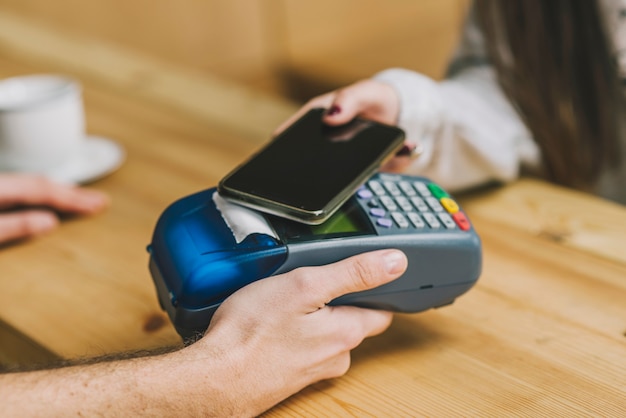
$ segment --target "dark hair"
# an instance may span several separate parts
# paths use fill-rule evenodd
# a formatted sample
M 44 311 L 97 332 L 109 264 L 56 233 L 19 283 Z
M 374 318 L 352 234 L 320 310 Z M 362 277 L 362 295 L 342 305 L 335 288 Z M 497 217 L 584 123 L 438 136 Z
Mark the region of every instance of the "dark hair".
M 497 73 L 500 84 L 528 127 L 542 153 L 544 175 L 553 182 L 589 191 L 603 168 L 620 164 L 620 137 L 619 120 L 623 98 L 619 81 L 616 62 L 612 57 L 612 46 L 608 38 L 598 2 L 591 0 L 476 0 L 475 4 L 478 23 L 485 35 L 488 53 Z

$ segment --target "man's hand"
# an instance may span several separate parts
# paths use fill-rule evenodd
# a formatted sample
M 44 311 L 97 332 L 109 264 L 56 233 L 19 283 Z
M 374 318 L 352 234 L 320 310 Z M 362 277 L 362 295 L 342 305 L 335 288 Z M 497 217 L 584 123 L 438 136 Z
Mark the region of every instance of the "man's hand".
M 344 294 L 370 289 L 387 283 L 400 276 L 407 268 L 407 260 L 402 252 L 395 250 L 383 250 L 355 256 L 330 265 L 297 269 L 288 273 L 260 280 L 241 289 L 229 297 L 217 311 L 205 336 L 198 342 L 178 351 L 167 354 L 33 372 L 0 374 L 0 399 L 9 399 L 2 405 L 5 416 L 256 416 L 310 384 L 343 375 L 350 365 L 350 352 L 365 338 L 383 332 L 391 323 L 392 313 L 347 306 L 326 306 L 328 302 Z
M 73 214 L 87 215 L 99 212 L 108 205 L 108 198 L 103 193 L 78 187 L 57 183 L 40 176 L 21 174 L 0 174 L 0 243 L 36 236 L 47 232 L 55 228 L 59 222 L 57 212 Z
M 342 295 L 378 287 L 399 277 L 407 268 L 407 259 L 402 252 L 395 250 L 383 250 L 355 256 L 331 265 L 301 268 L 288 273 L 260 280 L 241 289 L 225 301 L 216 312 L 204 338 L 181 353 L 197 373 L 210 379 L 226 375 L 222 392 L 230 402 L 222 401 L 221 406 L 230 403 L 231 410 L 221 411 L 228 415 L 256 415 L 307 386 L 320 380 L 338 377 L 346 373 L 350 365 L 350 351 L 361 343 L 364 338 L 379 334 L 388 328 L 393 317 L 390 312 L 346 306 L 327 306 L 328 302 Z M 202 359 L 213 356 L 225 369 L 219 371 L 201 368 Z M 198 391 L 204 390 L 197 380 L 194 385 Z

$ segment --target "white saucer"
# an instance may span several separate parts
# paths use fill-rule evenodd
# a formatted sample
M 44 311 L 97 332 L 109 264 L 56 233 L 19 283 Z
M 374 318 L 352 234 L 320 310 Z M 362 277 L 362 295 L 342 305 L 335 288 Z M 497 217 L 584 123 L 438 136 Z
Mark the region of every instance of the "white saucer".
M 44 174 L 50 178 L 60 182 L 75 184 L 85 184 L 102 178 L 117 170 L 121 165 L 125 158 L 125 152 L 122 146 L 110 139 L 92 135 L 88 135 L 81 151 L 74 160 L 67 163 L 61 167 L 57 167 Z

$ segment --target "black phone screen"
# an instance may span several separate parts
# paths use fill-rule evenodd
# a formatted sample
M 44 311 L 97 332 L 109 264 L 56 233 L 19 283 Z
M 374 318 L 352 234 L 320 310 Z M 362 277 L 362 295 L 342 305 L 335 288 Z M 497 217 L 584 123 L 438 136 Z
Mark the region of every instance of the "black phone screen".
M 322 122 L 324 109 L 313 109 L 280 134 L 263 149 L 225 178 L 220 184 L 220 188 L 231 195 L 233 191 L 289 206 L 308 212 L 323 210 L 345 192 L 347 188 L 355 187 L 355 181 L 364 180 L 363 175 L 374 169 L 392 152 L 403 143 L 404 133 L 398 128 L 363 119 L 355 119 L 348 124 L 337 127 L 330 127 Z

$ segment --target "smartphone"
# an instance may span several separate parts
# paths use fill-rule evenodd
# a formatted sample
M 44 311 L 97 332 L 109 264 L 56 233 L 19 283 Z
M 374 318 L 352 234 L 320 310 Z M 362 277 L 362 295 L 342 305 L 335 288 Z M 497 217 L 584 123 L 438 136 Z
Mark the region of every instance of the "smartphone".
M 321 121 L 326 109 L 316 108 L 311 110 L 286 129 L 254 155 L 223 178 L 218 185 L 218 193 L 226 199 L 257 210 L 304 223 L 314 225 L 323 223 L 389 158 L 402 147 L 405 135 L 400 128 L 357 117 L 347 124 L 336 127 L 329 126 Z

